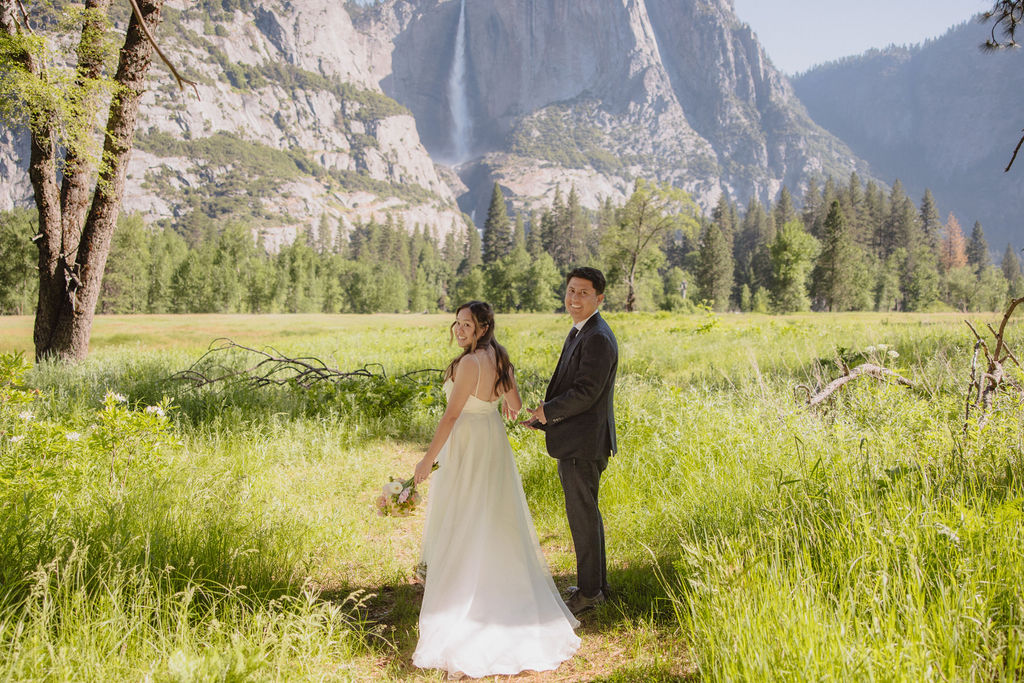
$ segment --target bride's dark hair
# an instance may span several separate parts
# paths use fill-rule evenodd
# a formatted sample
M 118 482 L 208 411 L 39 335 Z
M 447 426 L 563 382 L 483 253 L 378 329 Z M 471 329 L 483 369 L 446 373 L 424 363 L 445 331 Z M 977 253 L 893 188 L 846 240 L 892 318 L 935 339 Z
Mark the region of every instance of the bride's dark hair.
M 477 329 L 482 331 L 480 337 L 474 341 L 458 356 L 454 359 L 445 370 L 444 377 L 449 378 L 453 377 L 456 367 L 463 358 L 481 348 L 490 347 L 494 349 L 497 375 L 494 387 L 495 394 L 500 395 L 512 388 L 512 377 L 513 367 L 505 348 L 496 341 L 493 309 L 488 303 L 480 301 L 470 301 L 459 306 L 456 310 L 456 315 L 464 309 L 469 309 Z M 454 338 L 455 321 L 450 328 L 450 339 Z

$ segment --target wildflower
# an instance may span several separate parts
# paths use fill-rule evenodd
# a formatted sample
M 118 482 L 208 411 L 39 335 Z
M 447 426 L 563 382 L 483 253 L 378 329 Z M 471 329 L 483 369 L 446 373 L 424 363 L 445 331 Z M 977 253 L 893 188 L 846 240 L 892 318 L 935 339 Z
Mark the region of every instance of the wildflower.
M 122 394 L 114 392 L 108 392 L 105 397 L 105 399 L 112 399 L 119 403 L 127 403 L 127 397 Z
M 18 415 L 22 420 L 29 421 L 33 419 L 33 413 L 30 411 L 23 411 Z
M 867 354 L 872 354 L 876 352 L 876 347 L 872 345 L 873 346 L 868 346 L 865 350 Z
M 156 405 L 152 405 L 145 408 L 145 412 L 149 414 L 154 414 L 160 417 L 164 417 L 165 413 L 161 406 Z
M 25 439 L 25 435 L 15 435 L 10 438 L 10 442 L 13 443 L 17 443 Z
M 79 441 L 81 438 L 81 433 L 72 431 L 65 434 L 65 438 L 69 441 Z
M 885 351 L 889 349 L 889 345 L 885 344 L 879 344 L 877 347 L 879 351 Z
M 893 350 L 889 350 L 888 353 L 889 357 L 894 358 L 892 359 L 898 358 L 900 354 L 897 351 Z

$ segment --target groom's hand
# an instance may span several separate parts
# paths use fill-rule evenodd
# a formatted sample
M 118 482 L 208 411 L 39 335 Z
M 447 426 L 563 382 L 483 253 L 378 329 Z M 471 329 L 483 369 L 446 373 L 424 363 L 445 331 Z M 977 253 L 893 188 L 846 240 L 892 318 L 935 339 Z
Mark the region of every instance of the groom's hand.
M 532 417 L 529 421 L 535 429 L 535 424 L 547 424 L 547 420 L 544 411 L 544 404 L 542 401 L 537 408 L 527 411 L 531 413 Z

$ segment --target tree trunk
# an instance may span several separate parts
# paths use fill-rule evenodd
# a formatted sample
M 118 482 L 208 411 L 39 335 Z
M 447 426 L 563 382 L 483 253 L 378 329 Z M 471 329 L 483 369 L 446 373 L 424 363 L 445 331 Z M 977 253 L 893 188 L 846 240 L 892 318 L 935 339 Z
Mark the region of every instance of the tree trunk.
M 53 143 L 47 138 L 41 145 L 34 132 L 30 176 L 35 187 L 43 237 L 40 241 L 40 287 L 34 334 L 36 360 L 51 358 L 64 361 L 80 361 L 87 354 L 93 319 L 102 277 L 121 203 L 140 101 L 145 89 L 145 78 L 151 63 L 153 49 L 133 13 L 128 26 L 115 79 L 117 87 L 111 102 L 105 134 L 102 166 L 85 222 L 80 222 L 89 198 L 82 190 L 84 179 L 90 176 L 84 165 L 75 166 L 65 181 L 63 222 L 59 205 L 50 197 L 40 197 L 43 188 L 56 187 L 53 162 Z M 163 0 L 142 0 L 137 4 L 151 31 L 159 23 Z M 44 158 L 36 159 L 36 147 L 50 150 L 50 164 L 46 167 Z M 89 7 L 105 8 L 109 1 L 95 0 Z M 83 27 L 83 42 L 91 27 L 87 25 Z

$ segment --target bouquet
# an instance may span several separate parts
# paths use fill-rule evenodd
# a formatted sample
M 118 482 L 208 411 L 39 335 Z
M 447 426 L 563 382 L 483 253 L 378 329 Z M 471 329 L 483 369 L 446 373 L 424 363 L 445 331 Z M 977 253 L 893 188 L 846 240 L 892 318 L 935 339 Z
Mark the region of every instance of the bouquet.
M 389 481 L 382 487 L 382 493 L 376 500 L 376 508 L 379 516 L 406 516 L 413 511 L 421 499 L 421 495 L 417 492 L 414 477 L 404 480 L 400 480 L 389 476 Z M 436 462 L 433 466 L 432 471 L 437 469 L 438 466 Z
M 381 516 L 406 516 L 412 512 L 420 500 L 420 496 L 416 489 L 413 477 L 403 481 L 391 477 L 387 483 L 383 486 L 382 493 L 376 500 L 377 513 Z

